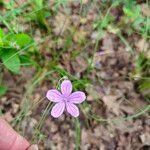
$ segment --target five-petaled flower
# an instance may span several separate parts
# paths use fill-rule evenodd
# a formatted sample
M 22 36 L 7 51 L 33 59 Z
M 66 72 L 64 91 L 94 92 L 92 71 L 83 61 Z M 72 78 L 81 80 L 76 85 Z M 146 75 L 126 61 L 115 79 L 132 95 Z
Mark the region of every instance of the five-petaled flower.
M 64 80 L 61 84 L 61 92 L 57 91 L 59 90 L 53 89 L 49 90 L 46 95 L 46 96 L 50 101 L 55 102 L 56 102 L 56 103 L 52 109 L 51 111 L 51 115 L 55 118 L 59 118 L 57 117 L 61 116 L 65 109 L 66 109 L 68 113 L 72 115 L 74 117 L 78 117 L 79 115 L 79 110 L 77 106 L 74 104 L 79 104 L 83 102 L 86 98 L 85 93 L 81 91 L 77 91 L 72 93 L 72 84 L 70 80 Z

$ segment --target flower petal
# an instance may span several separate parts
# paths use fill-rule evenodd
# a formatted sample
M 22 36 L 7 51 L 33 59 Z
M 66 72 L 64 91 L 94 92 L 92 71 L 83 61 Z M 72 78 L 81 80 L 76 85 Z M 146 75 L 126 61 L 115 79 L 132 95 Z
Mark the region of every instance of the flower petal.
M 46 96 L 50 101 L 55 102 L 60 102 L 62 99 L 62 95 L 58 90 L 54 89 L 50 90 L 49 90 L 46 95 Z
M 65 103 L 64 102 L 60 102 L 56 104 L 55 104 L 51 111 L 51 115 L 55 118 L 57 118 L 62 115 L 62 114 L 64 111 L 65 107 Z
M 66 103 L 66 108 L 68 113 L 72 115 L 74 117 L 78 117 L 79 115 L 79 110 L 77 106 L 72 103 L 68 103 L 70 102 Z
M 76 91 L 78 92 L 74 92 L 69 96 L 69 100 L 71 103 L 75 103 L 78 104 L 83 102 L 86 98 L 85 93 L 80 91 Z
M 61 91 L 63 95 L 68 96 L 71 94 L 72 90 L 72 84 L 70 80 L 64 80 L 61 85 Z

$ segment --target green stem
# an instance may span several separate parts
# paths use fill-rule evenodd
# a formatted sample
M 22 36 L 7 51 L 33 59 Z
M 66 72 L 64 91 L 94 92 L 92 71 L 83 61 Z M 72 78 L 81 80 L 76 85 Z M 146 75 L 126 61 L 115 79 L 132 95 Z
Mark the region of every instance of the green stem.
M 48 103 L 48 104 L 42 115 L 42 116 L 37 126 L 34 131 L 32 142 L 34 143 L 38 143 L 39 142 L 38 139 L 41 139 L 39 137 L 41 129 L 42 129 L 42 125 L 43 125 L 46 119 L 46 117 L 47 117 L 52 106 L 51 103 Z
M 141 110 L 135 114 L 132 115 L 127 117 L 122 117 L 114 119 L 108 119 L 102 118 L 98 116 L 93 114 L 91 115 L 88 116 L 91 117 L 97 121 L 100 122 L 110 122 L 110 121 L 114 122 L 118 120 L 124 120 L 125 121 L 137 118 L 138 117 L 147 113 L 148 112 L 150 112 L 150 105 L 145 106 L 142 110 Z
M 75 120 L 75 144 L 76 142 L 75 146 L 75 150 L 80 150 L 80 146 L 81 136 L 80 123 L 79 119 L 77 117 Z

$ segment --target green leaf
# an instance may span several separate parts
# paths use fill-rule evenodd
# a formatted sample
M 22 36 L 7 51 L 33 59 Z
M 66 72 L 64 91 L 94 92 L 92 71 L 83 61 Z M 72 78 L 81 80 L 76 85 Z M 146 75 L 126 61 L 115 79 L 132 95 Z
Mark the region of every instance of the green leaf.
M 145 70 L 146 71 L 149 64 L 149 60 L 145 57 L 144 53 L 140 53 L 135 62 L 136 72 L 138 73 L 142 73 L 144 75 Z
M 3 41 L 1 37 L 0 38 L 0 47 L 3 46 Z
M 123 8 L 123 10 L 124 14 L 125 14 L 129 17 L 134 18 L 134 19 L 140 16 L 141 9 L 139 5 L 136 5 L 134 1 L 130 1 L 132 2 L 127 2 L 127 3 Z
M 18 33 L 20 34 L 15 34 L 14 36 L 14 40 L 18 46 L 19 45 L 20 47 L 24 47 L 29 44 L 33 41 L 31 37 L 26 34 L 22 33 Z
M 2 48 L 0 46 L 0 57 L 1 59 L 2 52 Z
M 21 55 L 20 57 L 21 65 L 28 66 L 35 65 L 37 63 L 31 59 L 31 57 L 25 55 Z
M 5 39 L 6 42 L 4 43 L 10 47 L 15 47 L 12 45 L 17 45 L 21 48 L 26 46 L 33 42 L 33 39 L 28 35 L 23 33 L 13 34 L 15 33 L 11 33 L 7 35 Z
M 113 16 L 112 16 L 109 14 L 107 14 L 107 15 L 100 19 L 95 22 L 93 26 L 95 30 L 96 29 L 97 29 L 101 30 L 107 28 L 108 25 L 114 20 Z
M 50 13 L 47 11 L 45 11 L 44 7 L 44 3 L 43 5 L 44 1 L 42 0 L 35 0 L 33 1 L 34 5 L 34 8 L 35 12 L 36 12 L 34 17 L 32 18 L 37 21 L 40 26 L 46 29 L 48 29 L 47 23 L 45 18 L 48 16 L 49 16 Z
M 4 34 L 3 30 L 0 28 L 0 37 L 3 38 Z
M 43 6 L 43 0 L 35 0 L 36 7 L 39 9 L 40 7 L 40 10 Z
M 14 49 L 4 49 L 1 55 L 1 57 L 2 61 L 6 68 L 13 72 L 14 73 L 19 73 L 20 67 L 20 60 L 16 50 Z
M 2 29 L 0 27 L 0 46 L 3 46 L 3 39 L 4 33 Z
M 139 85 L 139 89 L 140 91 L 144 91 L 149 89 L 150 91 L 150 80 L 146 80 L 146 81 L 142 83 Z
M 6 93 L 7 89 L 8 88 L 2 85 L 0 85 L 0 96 L 4 95 Z

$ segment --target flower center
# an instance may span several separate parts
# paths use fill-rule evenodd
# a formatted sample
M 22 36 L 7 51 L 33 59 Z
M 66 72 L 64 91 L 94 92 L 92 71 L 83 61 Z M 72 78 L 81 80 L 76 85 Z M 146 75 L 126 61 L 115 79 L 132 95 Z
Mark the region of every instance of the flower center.
M 65 102 L 69 102 L 68 98 L 63 98 L 64 103 Z

